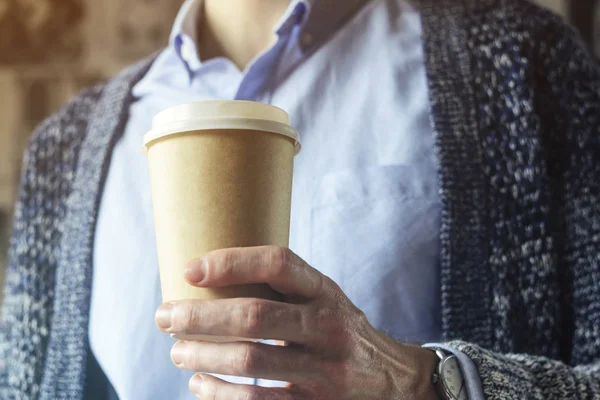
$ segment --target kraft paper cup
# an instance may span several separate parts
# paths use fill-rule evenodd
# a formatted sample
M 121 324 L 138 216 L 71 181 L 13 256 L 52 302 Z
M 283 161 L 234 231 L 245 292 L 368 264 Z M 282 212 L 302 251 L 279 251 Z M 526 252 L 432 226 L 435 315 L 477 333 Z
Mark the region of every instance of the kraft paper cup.
M 269 105 L 243 101 L 211 101 L 180 105 L 161 112 L 153 120 L 153 128 L 143 139 L 149 163 L 154 216 L 162 292 L 164 302 L 189 299 L 208 300 L 245 297 L 277 299 L 278 295 L 267 285 L 243 285 L 214 289 L 202 289 L 191 286 L 184 280 L 184 268 L 189 261 L 217 249 L 266 245 L 288 247 L 293 167 L 293 159 L 300 149 L 299 135 L 290 125 L 289 117 L 285 111 Z M 187 335 L 175 338 L 182 340 L 230 341 L 241 339 Z

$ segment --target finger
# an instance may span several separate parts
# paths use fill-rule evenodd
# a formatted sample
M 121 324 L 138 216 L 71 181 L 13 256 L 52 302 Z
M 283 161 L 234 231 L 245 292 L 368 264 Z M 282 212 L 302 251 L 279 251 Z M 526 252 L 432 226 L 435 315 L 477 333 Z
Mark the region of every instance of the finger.
M 199 399 L 204 400 L 289 400 L 300 399 L 300 397 L 295 397 L 292 390 L 287 388 L 264 388 L 259 386 L 243 385 L 238 385 L 226 382 L 210 375 L 198 374 L 190 379 L 189 386 L 190 391 Z
M 219 287 L 240 284 L 267 283 L 275 290 L 286 295 L 299 296 L 312 299 L 317 297 L 321 294 L 325 281 L 324 276 L 301 259 L 289 249 L 275 246 L 262 246 L 264 247 L 241 248 L 218 250 L 210 253 L 198 260 L 191 261 L 186 270 L 186 279 L 195 286 L 204 287 Z
M 239 299 L 226 299 L 203 302 L 198 300 L 187 300 L 168 303 L 160 307 L 156 314 L 156 323 L 164 331 L 171 334 L 188 335 L 203 335 L 237 337 L 252 339 L 266 339 L 308 344 L 316 343 L 319 332 L 315 315 L 307 305 L 290 304 L 261 299 L 241 298 Z
M 251 342 L 217 343 L 190 341 L 176 343 L 171 350 L 171 357 L 173 362 L 178 368 L 207 373 L 289 382 L 299 384 L 319 379 L 319 373 L 322 369 L 320 361 L 310 353 L 294 348 L 283 347 Z

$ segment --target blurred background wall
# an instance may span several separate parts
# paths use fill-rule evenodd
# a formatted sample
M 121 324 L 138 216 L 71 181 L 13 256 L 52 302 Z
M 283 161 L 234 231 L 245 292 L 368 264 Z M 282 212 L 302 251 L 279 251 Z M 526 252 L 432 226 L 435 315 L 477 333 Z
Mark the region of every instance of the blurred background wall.
M 5 263 L 8 234 L 20 171 L 21 157 L 32 129 L 80 89 L 112 75 L 126 65 L 163 47 L 167 42 L 172 22 L 182 0 L 0 0 L 0 283 Z M 600 37 L 597 27 L 600 28 L 600 7 L 596 6 L 597 0 L 537 0 L 560 14 L 570 16 L 580 27 L 586 39 L 592 43 L 594 35 Z

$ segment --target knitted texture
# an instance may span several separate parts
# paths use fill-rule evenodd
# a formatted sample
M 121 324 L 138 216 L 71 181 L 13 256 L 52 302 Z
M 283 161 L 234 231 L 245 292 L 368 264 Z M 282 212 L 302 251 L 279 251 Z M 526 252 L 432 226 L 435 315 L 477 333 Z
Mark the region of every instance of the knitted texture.
M 574 31 L 559 18 L 524 0 L 476 0 L 470 1 L 434 0 L 423 3 L 424 29 L 433 123 L 437 136 L 442 199 L 444 204 L 442 231 L 442 287 L 444 334 L 447 340 L 461 339 L 452 345 L 470 356 L 478 367 L 487 399 L 600 399 L 600 183 L 600 69 Z M 501 355 L 515 353 L 528 355 Z
M 600 70 L 575 33 L 557 17 L 524 0 L 421 0 L 423 34 L 442 203 L 441 260 L 443 332 L 450 345 L 470 356 L 479 369 L 486 399 L 600 399 L 600 158 Z M 84 93 L 38 130 L 28 151 L 12 241 L 0 341 L 0 399 L 81 399 L 84 387 L 94 233 L 99 201 L 113 145 L 122 133 L 132 100 L 130 89 L 149 66 L 146 61 L 105 85 Z
M 13 399 L 26 400 L 38 398 L 52 320 L 52 312 L 55 295 L 56 272 L 61 250 L 61 239 L 64 233 L 66 210 L 66 200 L 71 192 L 81 145 L 87 125 L 87 119 L 101 92 L 102 86 L 84 91 L 43 124 L 34 134 L 24 159 L 20 193 L 16 209 L 9 255 L 10 263 L 7 271 L 2 323 L 0 331 L 0 399 Z
M 68 104 L 41 125 L 34 134 L 24 159 L 22 180 L 11 241 L 0 332 L 0 399 L 79 399 L 84 391 L 92 270 L 91 256 L 93 228 L 104 174 L 109 164 L 108 155 L 127 117 L 128 107 L 123 106 L 132 102 L 131 87 L 148 69 L 151 61 L 145 61 L 128 69 L 107 84 L 83 91 Z
M 103 90 L 103 96 L 91 112 L 85 137 L 78 155 L 76 171 L 71 192 L 66 204 L 67 213 L 65 217 L 60 256 L 56 271 L 55 294 L 53 317 L 46 357 L 40 397 L 41 400 L 70 399 L 81 398 L 84 389 L 86 357 L 89 344 L 88 331 L 92 284 L 92 251 L 94 243 L 95 223 L 97 217 L 102 191 L 110 163 L 110 158 L 114 145 L 124 131 L 130 108 L 122 105 L 132 103 L 131 85 L 145 74 L 149 64 L 147 61 L 123 71 L 119 78 L 108 83 Z

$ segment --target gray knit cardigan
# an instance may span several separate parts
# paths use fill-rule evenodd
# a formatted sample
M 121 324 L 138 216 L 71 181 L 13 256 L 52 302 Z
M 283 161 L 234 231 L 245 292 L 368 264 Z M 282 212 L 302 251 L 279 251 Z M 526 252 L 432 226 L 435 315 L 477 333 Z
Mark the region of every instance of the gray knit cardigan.
M 441 259 L 443 334 L 449 345 L 471 356 L 480 372 L 486 399 L 600 399 L 600 70 L 574 31 L 559 19 L 525 0 L 421 0 L 421 5 L 433 127 L 435 132 L 442 200 Z M 104 84 L 85 91 L 42 125 L 35 133 L 27 152 L 13 231 L 0 337 L 0 399 L 82 399 L 85 387 L 94 233 L 100 199 L 113 147 L 123 133 L 133 99 L 130 88 L 146 73 L 151 61 L 144 61 Z

